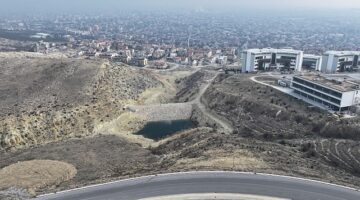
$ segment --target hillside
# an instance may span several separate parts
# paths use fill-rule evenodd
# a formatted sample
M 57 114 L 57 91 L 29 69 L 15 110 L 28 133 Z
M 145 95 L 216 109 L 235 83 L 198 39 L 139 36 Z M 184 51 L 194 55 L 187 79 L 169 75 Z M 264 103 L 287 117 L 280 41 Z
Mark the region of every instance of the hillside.
M 109 121 L 123 112 L 123 107 L 127 102 L 136 100 L 142 92 L 149 88 L 157 87 L 161 83 L 150 73 L 119 65 L 113 65 L 103 61 L 81 60 L 77 59 L 57 58 L 28 57 L 8 56 L 0 59 L 0 148 L 22 147 L 75 137 L 90 135 L 97 124 Z

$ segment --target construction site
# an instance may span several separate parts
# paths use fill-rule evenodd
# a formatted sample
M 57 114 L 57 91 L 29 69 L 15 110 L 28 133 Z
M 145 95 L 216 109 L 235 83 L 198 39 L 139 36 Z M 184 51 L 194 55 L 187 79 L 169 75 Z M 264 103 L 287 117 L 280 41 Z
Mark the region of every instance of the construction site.
M 0 199 L 28 198 L 41 194 L 75 188 L 92 184 L 151 174 L 196 170 L 214 170 L 260 172 L 301 177 L 360 188 L 360 148 L 359 117 L 343 118 L 311 105 L 297 98 L 276 89 L 277 80 L 270 76 L 257 77 L 253 74 L 226 74 L 210 67 L 191 67 L 185 66 L 167 69 L 136 68 L 103 60 L 70 59 L 60 55 L 42 56 L 36 54 L 0 53 L 0 72 Z M 157 129 L 148 128 L 150 123 L 158 123 L 170 130 L 164 134 Z

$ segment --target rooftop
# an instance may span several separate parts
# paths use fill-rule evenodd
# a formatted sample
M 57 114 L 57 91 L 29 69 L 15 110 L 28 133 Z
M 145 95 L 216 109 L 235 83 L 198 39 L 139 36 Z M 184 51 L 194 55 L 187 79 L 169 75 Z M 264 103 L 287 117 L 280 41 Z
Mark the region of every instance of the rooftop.
M 248 49 L 244 51 L 253 53 L 257 54 L 262 53 L 277 53 L 294 54 L 299 54 L 303 52 L 299 50 L 289 49 L 277 49 L 269 48 L 266 48 L 262 49 Z
M 306 59 L 320 59 L 322 56 L 310 54 L 304 54 L 303 58 Z
M 325 52 L 325 55 L 333 55 L 340 56 L 355 55 L 360 55 L 360 51 L 329 51 Z
M 345 76 L 339 77 L 327 77 L 316 75 L 305 75 L 301 76 L 294 76 L 296 77 L 313 82 L 314 83 L 318 84 L 331 89 L 336 90 L 340 92 L 347 92 L 351 91 L 360 90 L 359 88 L 359 84 L 349 80 L 347 80 L 352 78 L 350 77 Z

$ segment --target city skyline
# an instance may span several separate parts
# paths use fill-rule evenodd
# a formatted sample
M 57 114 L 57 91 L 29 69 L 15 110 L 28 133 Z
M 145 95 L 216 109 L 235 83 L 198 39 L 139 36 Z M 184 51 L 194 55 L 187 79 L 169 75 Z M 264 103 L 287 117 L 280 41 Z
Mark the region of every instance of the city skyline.
M 311 0 L 248 0 L 224 0 L 220 2 L 212 0 L 199 0 L 195 1 L 187 0 L 180 1 L 156 0 L 149 1 L 143 0 L 136 0 L 132 1 L 124 0 L 117 1 L 113 0 L 97 1 L 99 0 L 74 0 L 76 1 L 66 0 L 61 1 L 55 0 L 48 1 L 46 0 L 15 0 L 11 1 L 7 0 L 3 0 L 0 11 L 4 13 L 12 13 L 31 14 L 39 12 L 71 12 L 75 13 L 84 12 L 114 12 L 128 10 L 145 10 L 168 9 L 171 11 L 192 10 L 197 10 L 226 11 L 231 10 L 246 11 L 267 10 L 271 11 L 282 10 L 284 11 L 316 9 L 320 10 L 333 9 L 339 10 L 346 9 L 360 9 L 360 4 L 358 4 L 357 0 L 319 0 L 315 1 Z

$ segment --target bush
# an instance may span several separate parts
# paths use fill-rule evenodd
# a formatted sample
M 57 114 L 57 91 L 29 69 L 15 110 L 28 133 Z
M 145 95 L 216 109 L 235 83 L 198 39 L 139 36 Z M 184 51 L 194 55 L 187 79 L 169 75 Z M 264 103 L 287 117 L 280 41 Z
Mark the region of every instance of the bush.
M 315 150 L 312 149 L 306 152 L 306 156 L 307 158 L 316 157 L 316 155 L 317 155 Z
M 321 122 L 312 122 L 311 127 L 312 132 L 316 133 L 320 133 L 320 131 L 324 128 L 325 124 L 323 121 L 319 121 Z
M 279 144 L 283 145 L 286 145 L 287 144 L 285 140 L 281 140 L 280 139 Z
M 304 143 L 302 144 L 301 145 L 300 150 L 303 152 L 307 152 L 311 150 L 312 148 L 312 144 L 310 143 Z
M 268 133 L 265 133 L 262 135 L 265 140 L 272 140 L 273 139 L 273 135 Z
M 326 126 L 324 129 L 319 132 L 319 136 L 320 135 L 324 137 L 333 138 L 345 139 L 360 140 L 360 129 L 358 126 L 352 125 L 346 125 L 333 124 Z
M 298 123 L 300 124 L 307 125 L 309 121 L 308 117 L 305 116 L 300 114 L 298 114 L 294 116 L 294 120 Z

